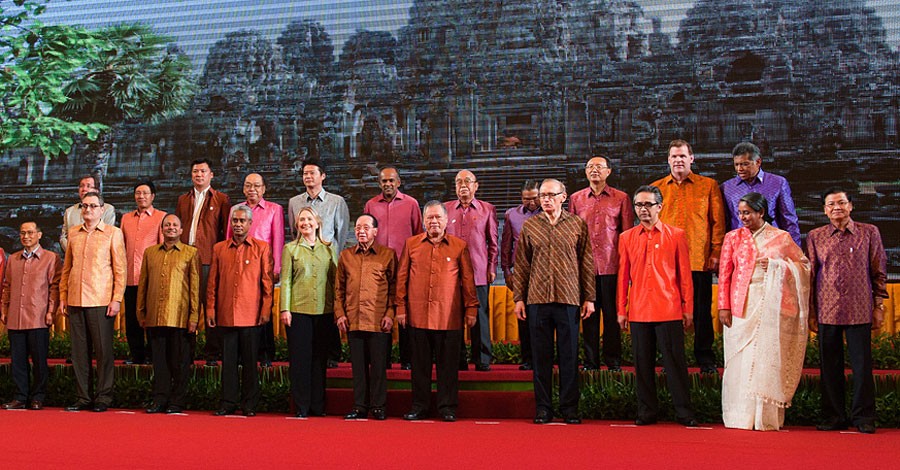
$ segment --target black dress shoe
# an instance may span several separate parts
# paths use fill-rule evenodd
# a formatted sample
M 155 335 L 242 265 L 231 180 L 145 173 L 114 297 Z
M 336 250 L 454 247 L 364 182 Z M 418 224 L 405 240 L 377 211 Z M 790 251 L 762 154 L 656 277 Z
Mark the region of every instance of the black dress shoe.
M 43 405 L 41 401 L 33 400 L 35 401 L 32 401 L 30 406 L 29 409 L 34 410 L 39 410 L 43 409 Z
M 162 413 L 166 412 L 166 406 L 161 404 L 154 404 L 154 405 L 146 409 L 146 413 L 151 414 Z
M 328 360 L 327 363 L 327 368 L 331 369 L 339 367 L 338 366 L 338 362 L 334 360 Z
M 682 425 L 686 427 L 698 427 L 698 422 L 693 418 L 689 418 L 685 419 L 677 419 L 677 422 Z
M 75 412 L 78 411 L 83 411 L 92 410 L 93 406 L 89 403 L 77 403 L 67 407 L 66 406 L 65 411 Z
M 415 421 L 423 419 L 425 414 L 423 411 L 416 411 L 414 410 L 404 414 L 403 419 L 409 421 Z
M 582 421 L 580 417 L 576 415 L 572 415 L 565 417 L 564 422 L 567 424 L 577 425 L 578 424 L 582 424 Z
M 375 409 L 371 411 L 371 414 L 374 420 L 386 420 L 387 417 L 384 409 Z
M 310 410 L 308 414 L 309 416 L 316 417 L 324 417 L 326 416 L 326 412 L 324 411 L 316 411 Z
M 532 364 L 528 362 L 524 362 L 519 366 L 519 370 L 526 371 L 534 370 Z
M 220 408 L 213 413 L 214 416 L 222 416 L 235 414 L 236 410 L 236 408 Z
M 244 410 L 243 412 L 243 416 L 248 417 L 255 417 L 256 415 L 256 414 L 255 410 L 251 410 Z
M 848 426 L 847 426 L 846 422 L 838 420 L 833 420 L 817 425 L 816 429 L 820 431 L 835 431 L 846 430 Z
M 454 422 L 457 420 L 456 413 L 453 411 L 445 411 L 441 413 L 441 415 L 442 421 L 447 422 Z
M 869 434 L 873 434 L 877 431 L 874 425 L 869 423 L 864 423 L 862 424 L 857 425 L 857 428 L 860 433 Z
M 108 405 L 104 403 L 98 403 L 94 405 L 92 410 L 95 412 L 106 412 L 108 409 Z
M 308 416 L 308 412 L 298 411 L 295 413 L 295 417 L 298 418 L 307 418 Z
M 407 362 L 401 364 L 401 370 L 411 370 L 411 363 Z
M 343 418 L 346 420 L 350 420 L 367 419 L 367 413 L 358 409 L 354 409 Z
M 638 426 L 642 426 L 656 424 L 657 420 L 655 419 L 650 419 L 639 418 L 635 419 L 634 424 Z
M 552 414 L 547 410 L 539 410 L 536 414 L 535 418 L 533 420 L 533 424 L 546 424 L 552 421 Z
M 478 371 L 484 372 L 492 370 L 490 364 L 480 363 L 479 363 L 475 365 L 475 370 Z
M 179 406 L 170 405 L 170 406 L 166 408 L 165 413 L 168 414 L 175 414 L 182 413 L 183 409 Z
M 2 405 L 2 408 L 10 410 L 15 409 L 25 409 L 26 407 L 26 403 L 22 401 L 15 399 L 11 401 Z

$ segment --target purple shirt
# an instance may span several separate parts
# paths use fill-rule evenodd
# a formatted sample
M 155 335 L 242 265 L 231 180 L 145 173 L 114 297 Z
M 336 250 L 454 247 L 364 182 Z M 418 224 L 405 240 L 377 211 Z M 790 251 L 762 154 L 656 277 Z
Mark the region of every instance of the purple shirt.
M 764 196 L 768 203 L 769 216 L 773 219 L 772 225 L 788 232 L 797 245 L 801 245 L 800 231 L 796 212 L 789 185 L 785 178 L 778 175 L 766 173 L 761 169 L 749 184 L 737 176 L 724 182 L 721 187 L 725 201 L 726 218 L 728 231 L 743 227 L 736 211 L 741 197 L 751 192 L 757 192 Z
M 534 211 L 526 211 L 523 204 L 506 210 L 505 217 L 504 228 L 501 235 L 500 252 L 500 265 L 504 273 L 504 277 L 511 281 L 510 274 L 514 265 L 516 248 L 519 236 L 523 225 L 526 220 L 531 217 L 542 212 L 542 210 L 539 205 Z
M 422 215 L 418 201 L 414 198 L 398 191 L 392 201 L 386 201 L 381 193 L 367 201 L 364 207 L 364 212 L 370 214 L 378 220 L 378 232 L 375 239 L 377 244 L 394 249 L 395 257 L 399 257 L 406 240 L 412 236 L 423 232 Z
M 488 285 L 488 273 L 496 273 L 498 261 L 498 222 L 495 208 L 492 204 L 475 199 L 473 199 L 468 207 L 464 209 L 458 200 L 445 202 L 444 205 L 448 212 L 448 223 L 446 232 L 466 241 L 473 267 L 476 286 Z
M 806 241 L 806 249 L 813 275 L 812 291 L 812 308 L 817 312 L 818 323 L 834 325 L 854 325 L 871 323 L 875 297 L 888 298 L 886 287 L 886 257 L 879 230 L 873 225 L 855 222 L 851 220 L 843 232 L 831 224 L 809 231 Z
M 592 247 L 595 275 L 613 275 L 618 273 L 618 240 L 621 233 L 633 227 L 635 218 L 630 197 L 625 193 L 606 185 L 599 195 L 594 195 L 590 186 L 571 195 L 568 208 L 569 212 L 576 214 L 586 222 Z
M 284 245 L 284 215 L 283 206 L 260 198 L 259 204 L 252 208 L 252 221 L 248 236 L 269 243 L 274 260 L 274 273 L 280 273 L 282 253 Z M 241 204 L 249 206 L 246 201 L 242 203 L 234 205 L 229 213 L 228 223 L 226 232 L 226 240 L 232 239 L 231 213 Z

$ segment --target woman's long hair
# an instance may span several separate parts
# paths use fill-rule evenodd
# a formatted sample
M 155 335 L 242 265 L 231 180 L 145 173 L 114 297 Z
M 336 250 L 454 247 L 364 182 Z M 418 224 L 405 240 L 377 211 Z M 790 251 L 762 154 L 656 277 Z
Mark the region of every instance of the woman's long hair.
M 768 211 L 768 203 L 765 197 L 759 193 L 755 192 L 750 192 L 740 198 L 739 202 L 744 202 L 753 210 L 758 213 L 762 213 L 764 221 L 769 223 L 773 220 Z
M 317 223 L 318 227 L 316 228 L 315 235 L 316 241 L 330 247 L 331 243 L 322 239 L 321 234 L 322 219 L 316 210 L 310 206 L 306 206 L 299 210 L 295 219 L 296 236 L 294 241 L 299 243 L 302 236 L 299 229 L 300 214 L 304 212 L 309 212 Z

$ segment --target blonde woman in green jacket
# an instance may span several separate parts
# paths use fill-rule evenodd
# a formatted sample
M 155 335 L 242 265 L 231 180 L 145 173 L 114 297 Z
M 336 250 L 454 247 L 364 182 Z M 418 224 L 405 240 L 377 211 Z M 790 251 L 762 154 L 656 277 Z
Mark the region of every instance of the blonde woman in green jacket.
M 295 230 L 298 235 L 295 240 L 285 245 L 282 257 L 280 307 L 280 318 L 286 328 L 290 363 L 291 395 L 295 404 L 297 417 L 325 416 L 325 387 L 328 345 L 328 326 L 334 323 L 333 307 L 334 287 L 338 254 L 336 247 L 322 240 L 320 231 L 321 219 L 313 207 L 304 207 L 297 213 Z

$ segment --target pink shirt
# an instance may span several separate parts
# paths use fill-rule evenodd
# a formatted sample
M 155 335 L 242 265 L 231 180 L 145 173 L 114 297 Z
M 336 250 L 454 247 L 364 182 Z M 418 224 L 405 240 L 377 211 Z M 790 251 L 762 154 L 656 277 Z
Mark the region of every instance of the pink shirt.
M 492 204 L 475 199 L 473 199 L 467 208 L 463 208 L 461 203 L 457 200 L 445 202 L 444 205 L 448 212 L 448 223 L 446 232 L 462 239 L 466 242 L 472 263 L 476 286 L 488 285 L 488 273 L 496 273 L 498 261 L 499 248 L 498 243 L 498 222 L 495 208 Z
M 144 251 L 149 247 L 163 242 L 161 227 L 162 220 L 167 214 L 163 211 L 151 208 L 145 211 L 136 210 L 123 216 L 120 225 L 125 240 L 127 268 L 126 279 L 126 286 L 137 286 L 139 280 Z
M 610 186 L 606 186 L 599 195 L 595 195 L 590 187 L 576 192 L 570 197 L 568 210 L 582 218 L 587 224 L 592 248 L 595 271 L 596 275 L 613 275 L 617 273 L 618 267 L 618 242 L 620 234 L 634 226 L 634 215 L 631 200 L 627 194 Z
M 378 232 L 375 239 L 377 244 L 391 248 L 398 258 L 407 239 L 412 236 L 423 232 L 422 215 L 418 201 L 414 198 L 398 191 L 393 200 L 389 202 L 385 200 L 382 194 L 377 195 L 366 202 L 364 212 L 370 214 L 378 220 Z
M 259 203 L 253 208 L 252 221 L 248 236 L 267 242 L 270 246 L 271 252 L 274 257 L 274 273 L 280 273 L 281 265 L 281 256 L 284 245 L 284 211 L 281 205 L 261 199 Z M 226 232 L 226 240 L 231 239 L 233 234 L 231 224 L 231 214 L 239 204 L 235 204 L 230 210 Z M 247 202 L 241 204 L 250 206 Z

